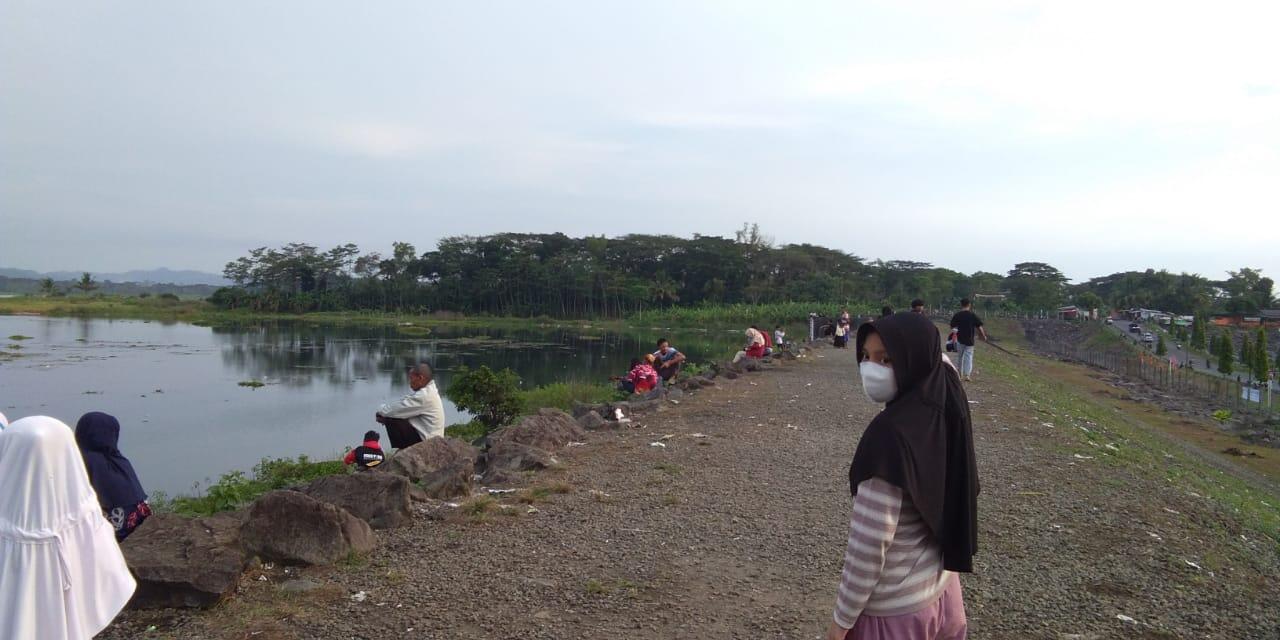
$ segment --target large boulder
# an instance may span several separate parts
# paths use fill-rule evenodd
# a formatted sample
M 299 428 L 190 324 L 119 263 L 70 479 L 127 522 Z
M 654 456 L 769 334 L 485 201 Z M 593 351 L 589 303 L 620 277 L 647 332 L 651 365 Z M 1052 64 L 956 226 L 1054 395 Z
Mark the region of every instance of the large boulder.
M 409 525 L 412 518 L 409 480 L 403 476 L 371 470 L 349 475 L 338 475 L 319 478 L 303 488 L 301 492 L 316 499 L 339 507 L 368 523 L 373 529 L 386 529 Z
M 502 441 L 490 448 L 485 457 L 485 469 L 482 481 L 488 484 L 504 484 L 519 481 L 521 472 L 542 470 L 559 464 L 551 453 L 543 449 L 516 442 Z
M 568 413 L 555 409 L 540 409 L 537 414 L 527 416 L 518 423 L 503 429 L 492 436 L 491 441 L 495 446 L 502 443 L 511 443 L 522 444 L 548 451 L 560 450 L 570 442 L 584 440 L 585 433 L 580 425 Z
M 428 498 L 445 499 L 470 493 L 472 486 L 478 449 L 458 439 L 445 437 L 434 437 L 398 451 L 387 465 L 387 472 L 405 477 L 420 486 Z
M 377 544 L 373 532 L 367 523 L 341 508 L 296 491 L 279 490 L 265 493 L 251 506 L 247 521 L 241 531 L 241 540 L 248 551 L 263 558 L 293 564 L 331 564 L 352 554 L 372 551 Z
M 250 557 L 240 545 L 239 536 L 244 512 L 218 514 L 204 518 L 187 518 L 171 514 L 156 514 L 146 519 L 121 545 L 125 560 L 139 584 L 129 605 L 138 608 L 208 607 L 215 604 L 234 591 Z

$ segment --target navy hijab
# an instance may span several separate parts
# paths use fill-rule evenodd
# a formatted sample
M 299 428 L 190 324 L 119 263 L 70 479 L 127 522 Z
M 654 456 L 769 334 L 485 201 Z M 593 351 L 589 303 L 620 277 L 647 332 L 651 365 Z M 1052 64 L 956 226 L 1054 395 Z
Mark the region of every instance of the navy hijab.
M 129 460 L 122 455 L 118 448 L 120 425 L 116 417 L 100 412 L 91 412 L 82 416 L 76 424 L 75 438 L 81 452 L 91 482 L 104 512 L 110 512 L 116 508 L 123 508 L 126 512 L 146 499 L 146 495 Z
M 867 336 L 873 331 L 879 334 L 889 354 L 899 392 L 872 421 L 860 439 L 849 471 L 850 489 L 856 495 L 858 484 L 871 477 L 879 477 L 906 491 L 942 549 L 944 568 L 953 572 L 972 572 L 972 557 L 977 551 L 977 498 L 979 487 L 967 396 L 956 372 L 943 363 L 940 336 L 935 325 L 922 314 L 898 313 L 861 326 L 857 334 L 857 353 L 861 360 Z

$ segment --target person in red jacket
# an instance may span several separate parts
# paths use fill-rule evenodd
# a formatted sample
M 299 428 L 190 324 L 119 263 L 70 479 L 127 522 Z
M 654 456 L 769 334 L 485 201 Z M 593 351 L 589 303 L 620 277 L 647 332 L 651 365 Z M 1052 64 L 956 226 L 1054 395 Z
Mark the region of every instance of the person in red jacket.
M 386 459 L 380 445 L 380 436 L 376 431 L 370 430 L 365 435 L 362 445 L 348 452 L 344 458 L 344 464 L 355 464 L 358 470 L 365 470 L 379 465 Z
M 655 360 L 653 355 L 649 353 L 644 361 L 632 358 L 631 367 L 627 375 L 617 379 L 619 389 L 630 393 L 647 393 L 658 386 L 658 375 L 652 364 Z

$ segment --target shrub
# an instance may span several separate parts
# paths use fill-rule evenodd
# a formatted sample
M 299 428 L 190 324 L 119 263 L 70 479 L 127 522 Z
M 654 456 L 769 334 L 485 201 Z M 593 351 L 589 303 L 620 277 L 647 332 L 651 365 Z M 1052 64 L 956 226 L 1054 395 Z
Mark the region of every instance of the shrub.
M 1231 419 L 1232 415 L 1231 411 L 1227 409 L 1220 409 L 1212 412 L 1212 417 L 1220 423 L 1224 423 Z
M 268 491 L 303 484 L 324 476 L 346 474 L 345 465 L 339 460 L 312 462 L 305 454 L 295 459 L 276 459 L 264 458 L 254 467 L 252 479 L 241 471 L 233 471 L 222 475 L 218 481 L 207 488 L 203 496 L 180 496 L 170 499 L 161 492 L 152 497 L 153 508 L 159 511 L 169 511 L 186 516 L 205 516 L 242 507 Z
M 483 365 L 476 369 L 460 368 L 446 392 L 446 396 L 460 409 L 471 413 L 489 431 L 508 424 L 519 414 L 522 406 L 519 391 L 520 379 L 516 373 L 508 368 L 496 373 Z
M 477 420 L 473 420 L 465 423 L 450 425 L 445 429 L 445 435 L 473 443 L 487 434 L 488 430 L 485 425 Z

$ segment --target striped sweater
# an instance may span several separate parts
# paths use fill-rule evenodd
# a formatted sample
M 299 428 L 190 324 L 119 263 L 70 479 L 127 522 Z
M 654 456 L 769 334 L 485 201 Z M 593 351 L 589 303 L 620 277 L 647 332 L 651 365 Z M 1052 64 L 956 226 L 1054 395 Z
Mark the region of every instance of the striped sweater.
M 879 478 L 871 478 L 859 484 L 852 515 L 841 583 L 838 590 L 834 621 L 843 628 L 852 628 L 861 614 L 881 617 L 901 615 L 920 610 L 939 597 L 950 576 L 943 568 L 941 551 L 911 500 L 901 489 Z

